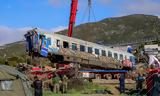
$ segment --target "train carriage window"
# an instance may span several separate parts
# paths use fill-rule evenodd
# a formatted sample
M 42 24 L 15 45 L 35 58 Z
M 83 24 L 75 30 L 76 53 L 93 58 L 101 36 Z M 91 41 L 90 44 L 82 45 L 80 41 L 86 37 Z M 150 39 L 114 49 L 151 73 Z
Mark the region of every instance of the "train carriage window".
M 102 50 L 102 56 L 106 56 L 106 51 L 104 50 Z
M 128 59 L 126 54 L 125 56 L 125 60 Z
M 84 45 L 80 45 L 80 51 L 85 52 L 85 46 Z
M 95 49 L 95 54 L 99 55 L 99 49 Z
M 92 47 L 88 47 L 88 53 L 92 53 Z
M 56 44 L 58 48 L 59 46 L 60 48 L 60 40 L 57 40 Z
M 63 41 L 63 48 L 69 48 L 69 43 L 65 41 Z
M 72 50 L 77 50 L 77 44 L 73 43 L 72 44 Z
M 123 60 L 123 56 L 124 55 L 120 54 L 120 60 Z
M 117 59 L 118 59 L 118 54 L 116 53 L 114 53 L 114 58 Z
M 112 52 L 110 51 L 108 51 L 108 57 L 112 57 Z

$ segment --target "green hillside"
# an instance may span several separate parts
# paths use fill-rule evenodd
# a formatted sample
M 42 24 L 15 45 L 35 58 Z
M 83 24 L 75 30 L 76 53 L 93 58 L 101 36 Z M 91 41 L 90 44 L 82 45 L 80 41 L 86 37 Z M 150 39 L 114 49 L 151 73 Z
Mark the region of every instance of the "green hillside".
M 0 47 L 0 56 L 5 56 L 6 54 L 7 57 L 11 56 L 15 56 L 25 54 L 25 42 L 21 41 L 19 42 L 17 42 L 5 45 L 5 46 Z
M 100 42 L 104 44 L 116 43 L 123 42 L 129 42 L 138 40 L 143 39 L 149 39 L 157 36 L 160 35 L 160 20 L 158 17 L 158 16 L 147 15 L 139 14 L 134 14 L 136 15 L 122 16 L 124 17 L 109 18 L 96 22 L 84 24 L 79 25 L 74 28 L 73 37 L 79 38 L 85 40 L 93 42 Z M 65 30 L 60 32 L 58 33 L 66 35 L 67 31 Z

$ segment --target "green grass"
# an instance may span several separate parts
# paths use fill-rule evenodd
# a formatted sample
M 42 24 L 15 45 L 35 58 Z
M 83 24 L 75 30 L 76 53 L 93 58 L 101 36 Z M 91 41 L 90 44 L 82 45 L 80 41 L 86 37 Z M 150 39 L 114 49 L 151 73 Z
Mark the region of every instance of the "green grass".
M 94 94 L 96 90 L 104 90 L 108 88 L 94 84 L 90 82 L 85 82 L 85 87 L 83 91 L 82 89 L 82 93 L 89 94 Z
M 59 96 L 59 94 L 56 94 L 50 91 L 44 91 L 43 94 L 43 96 Z
M 79 82 L 79 86 L 77 86 L 78 82 L 77 85 L 76 82 L 72 82 L 72 83 L 76 83 L 72 85 L 69 86 L 71 86 L 69 90 L 68 89 L 68 93 L 73 94 L 95 94 L 96 92 L 96 90 L 107 90 L 107 88 L 99 85 L 97 85 L 87 81 L 77 81 Z
M 56 94 L 50 91 L 44 91 L 44 94 L 42 95 L 47 96 L 87 96 L 85 95 L 89 96 L 91 94 L 96 94 L 95 91 L 98 90 L 103 90 L 108 88 L 101 86 L 94 84 L 93 84 L 89 82 L 84 82 L 84 84 L 83 88 L 80 89 L 76 88 L 72 89 L 74 88 L 72 88 L 67 91 L 67 94 L 63 94 L 59 93 L 61 94 Z
M 62 93 L 58 94 L 54 93 L 50 91 L 45 91 L 44 93 L 43 91 L 43 96 L 83 96 L 84 94 L 77 93 L 67 94 L 60 94 Z

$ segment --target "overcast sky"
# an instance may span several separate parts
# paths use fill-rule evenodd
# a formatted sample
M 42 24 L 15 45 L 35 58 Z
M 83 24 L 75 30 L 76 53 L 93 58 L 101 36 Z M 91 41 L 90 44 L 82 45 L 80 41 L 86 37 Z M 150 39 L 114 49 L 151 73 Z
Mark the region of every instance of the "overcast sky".
M 69 20 L 70 8 L 70 6 L 71 0 L 0 0 L 0 45 L 13 42 L 18 41 L 23 39 L 23 35 L 26 31 L 26 30 L 37 27 L 48 32 L 53 32 L 61 30 L 67 28 Z M 105 18 L 122 16 L 132 14 L 146 14 L 160 16 L 160 0 L 92 0 L 92 10 L 91 17 L 90 21 L 94 21 L 93 22 L 101 20 Z M 82 23 L 88 22 L 87 17 L 88 19 L 87 8 L 87 1 L 89 0 L 79 0 L 79 3 L 77 16 L 76 21 L 76 25 L 78 25 Z

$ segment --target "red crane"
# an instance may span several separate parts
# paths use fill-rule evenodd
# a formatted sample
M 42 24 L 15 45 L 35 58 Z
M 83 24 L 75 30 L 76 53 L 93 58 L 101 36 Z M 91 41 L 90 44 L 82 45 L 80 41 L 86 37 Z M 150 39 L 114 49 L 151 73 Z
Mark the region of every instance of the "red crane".
M 78 0 L 72 0 L 70 12 L 70 17 L 68 31 L 68 36 L 71 37 L 72 37 L 73 28 L 75 23 L 76 16 L 78 4 Z
M 72 0 L 71 3 L 70 16 L 69 24 L 68 31 L 68 37 L 72 37 L 73 28 L 75 23 L 77 10 L 78 6 L 78 0 Z M 91 0 L 88 0 L 88 6 L 91 7 Z M 89 20 L 90 18 L 90 9 L 89 11 Z

